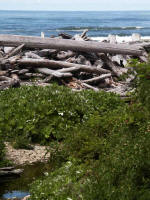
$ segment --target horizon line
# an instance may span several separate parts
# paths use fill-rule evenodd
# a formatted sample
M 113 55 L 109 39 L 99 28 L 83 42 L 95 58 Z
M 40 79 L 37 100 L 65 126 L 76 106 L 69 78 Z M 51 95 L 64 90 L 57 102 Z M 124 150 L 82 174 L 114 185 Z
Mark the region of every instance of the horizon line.
M 149 9 L 141 10 L 140 9 L 134 10 L 126 10 L 128 9 L 122 10 L 29 10 L 25 9 L 27 10 L 21 9 L 0 9 L 0 11 L 34 11 L 34 12 L 38 11 L 45 12 L 43 11 L 56 12 L 61 12 L 59 11 L 66 12 L 112 12 L 127 11 L 132 11 L 130 12 L 135 11 L 150 11 L 150 9 L 148 10 Z

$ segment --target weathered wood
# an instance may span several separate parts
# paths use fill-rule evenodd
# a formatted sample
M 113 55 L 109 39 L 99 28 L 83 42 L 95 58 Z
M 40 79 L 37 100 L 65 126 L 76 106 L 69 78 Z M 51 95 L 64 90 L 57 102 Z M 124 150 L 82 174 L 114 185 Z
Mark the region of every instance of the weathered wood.
M 86 80 L 82 81 L 84 83 L 96 83 L 103 80 L 107 78 L 109 78 L 113 75 L 109 74 L 103 74 L 103 75 L 96 77 Z
M 70 72 L 72 73 L 77 71 L 81 71 L 89 73 L 94 73 L 99 75 L 105 73 L 111 73 L 109 72 L 111 71 L 107 70 L 101 68 L 88 66 L 82 65 L 80 65 L 74 64 L 74 66 L 69 68 L 64 68 L 57 71 L 65 73 Z
M 81 38 L 84 38 L 85 37 L 87 32 L 88 32 L 88 29 L 85 29 L 81 35 Z
M 41 59 L 20 59 L 16 61 L 18 62 L 17 63 L 21 65 L 22 66 L 28 66 L 41 67 L 45 67 L 55 69 L 66 68 L 70 68 L 70 71 L 74 71 L 81 70 L 88 72 L 99 74 L 106 73 L 104 74 L 109 73 L 111 72 L 108 70 L 96 67 L 83 65 L 71 63 L 66 62 L 62 61 L 57 61 L 45 59 L 43 60 L 44 59 L 39 60 Z M 67 73 L 67 70 L 66 71 Z
M 68 50 L 70 51 L 64 52 L 66 51 L 62 51 L 58 52 L 57 56 L 56 57 L 57 59 L 62 60 L 75 56 L 77 54 L 75 52 Z
M 90 85 L 86 83 L 82 83 L 82 85 L 86 88 L 94 90 L 96 92 L 100 91 L 99 90 L 99 89 Z
M 63 73 L 56 71 L 46 68 L 37 68 L 36 71 L 37 71 L 44 74 L 49 75 L 51 75 L 58 78 L 72 77 L 72 74 L 70 73 Z
M 34 54 L 35 52 L 35 54 L 40 56 L 41 57 L 55 57 L 56 56 L 58 51 L 54 49 L 42 49 L 44 50 L 33 51 Z
M 20 80 L 18 75 L 16 74 L 11 74 L 11 78 L 19 82 Z
M 15 47 L 10 47 L 6 46 L 8 47 L 4 47 L 4 52 L 5 54 L 9 54 Z
M 26 52 L 25 55 L 27 58 L 39 59 L 43 59 L 41 57 L 33 52 L 29 51 L 31 52 Z
M 128 69 L 120 67 L 121 66 L 117 66 L 112 62 L 113 61 L 106 56 L 107 55 L 101 54 L 100 53 L 100 58 L 105 62 L 109 69 L 111 69 L 114 74 L 118 77 L 124 73 L 127 73 Z
M 11 81 L 12 79 L 6 76 L 0 76 L 0 81 Z
M 6 76 L 8 73 L 8 71 L 0 71 L 0 76 Z
M 0 84 L 0 90 L 2 90 L 12 87 L 19 87 L 20 85 L 20 81 L 12 78 L 11 80 L 7 81 L 1 81 Z
M 139 56 L 143 55 L 144 50 L 137 47 L 137 45 L 117 44 L 112 44 L 100 42 L 83 41 L 79 41 L 63 39 L 49 38 L 45 38 L 29 36 L 6 35 L 0 35 L 0 46 L 17 46 L 23 44 L 28 48 L 34 48 L 49 49 L 68 50 L 76 51 L 91 52 L 99 52 L 117 54 L 122 54 Z
M 16 55 L 23 49 L 24 45 L 25 44 L 22 44 L 20 45 L 16 48 L 9 52 L 5 57 L 6 60 L 8 58 Z

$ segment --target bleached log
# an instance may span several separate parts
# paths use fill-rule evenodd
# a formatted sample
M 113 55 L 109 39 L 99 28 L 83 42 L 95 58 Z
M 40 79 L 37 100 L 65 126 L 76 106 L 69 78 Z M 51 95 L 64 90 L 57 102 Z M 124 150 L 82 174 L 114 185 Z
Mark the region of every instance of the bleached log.
M 41 59 L 20 59 L 16 62 L 22 66 L 26 66 L 43 67 L 51 68 L 53 69 L 68 68 L 70 68 L 70 71 L 74 71 L 81 70 L 88 72 L 96 73 L 97 74 L 110 73 L 110 71 L 108 70 L 96 67 L 83 65 L 71 63 L 66 62 L 62 61 L 57 61 L 45 59 L 43 60 L 44 59 L 39 60 Z M 67 69 L 66 70 L 67 73 Z
M 81 35 L 81 38 L 84 38 L 85 37 L 87 32 L 88 32 L 88 29 L 85 29 Z
M 24 45 L 25 44 L 22 44 L 20 45 L 16 48 L 9 52 L 5 57 L 6 60 L 8 58 L 16 55 L 23 49 Z
M 74 67 L 66 68 L 64 68 L 57 71 L 65 73 L 69 72 L 74 73 L 72 72 L 80 71 L 90 73 L 94 73 L 100 75 L 101 74 L 110 73 L 110 71 L 109 70 L 101 69 L 103 68 L 93 67 L 82 65 L 73 64 L 76 65 Z
M 84 83 L 96 83 L 103 80 L 107 78 L 109 78 L 113 75 L 109 74 L 103 74 L 103 75 L 96 77 L 86 80 L 82 81 Z
M 17 46 L 23 44 L 28 48 L 34 48 L 49 49 L 68 50 L 76 51 L 91 52 L 99 52 L 117 54 L 123 54 L 130 55 L 139 56 L 143 55 L 144 50 L 137 47 L 137 45 L 117 44 L 112 44 L 100 42 L 83 41 L 79 41 L 63 39 L 49 38 L 45 38 L 30 36 L 7 35 L 6 35 L 0 35 L 0 46 Z
M 5 54 L 9 54 L 15 47 L 10 47 L 6 46 L 8 47 L 4 47 L 4 52 Z
M 37 77 L 41 78 L 45 77 L 45 75 L 40 73 L 26 73 L 23 75 L 27 78 Z
M 99 90 L 99 89 L 90 85 L 86 83 L 82 83 L 82 84 L 85 88 L 95 90 L 93 91 L 98 92 Z
M 70 73 L 63 73 L 53 70 L 46 68 L 37 68 L 36 71 L 37 71 L 44 74 L 49 75 L 51 75 L 58 78 L 72 77 L 72 74 Z
M 105 62 L 109 69 L 111 69 L 112 72 L 118 77 L 124 73 L 127 73 L 128 69 L 117 66 L 113 63 L 111 59 L 109 59 L 106 55 L 102 54 L 100 54 L 100 58 L 103 59 L 104 63 Z

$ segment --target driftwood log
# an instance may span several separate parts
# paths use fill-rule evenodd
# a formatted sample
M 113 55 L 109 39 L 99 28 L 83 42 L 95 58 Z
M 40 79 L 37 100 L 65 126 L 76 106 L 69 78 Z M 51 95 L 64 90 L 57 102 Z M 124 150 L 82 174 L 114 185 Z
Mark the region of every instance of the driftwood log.
M 79 41 L 64 39 L 49 38 L 45 38 L 29 36 L 8 35 L 7 35 L 0 35 L 0 46 L 14 46 L 18 47 L 18 46 L 23 44 L 27 48 L 32 48 L 51 49 L 64 50 L 64 51 L 68 50 L 86 52 L 100 52 L 104 53 L 121 54 L 138 56 L 142 56 L 144 53 L 144 49 L 136 45 L 118 44 L 113 44 L 100 42 L 86 41 Z
M 45 59 L 20 59 L 18 60 L 10 63 L 12 63 L 12 64 L 16 63 L 22 66 L 27 66 L 40 67 L 44 67 L 55 69 L 65 68 L 67 69 L 59 70 L 59 72 L 64 72 L 64 73 L 76 71 L 81 70 L 81 71 L 85 71 L 91 73 L 99 74 L 106 73 L 110 73 L 110 71 L 102 68 L 96 67 L 77 64 L 67 62 L 63 61 L 57 61 Z

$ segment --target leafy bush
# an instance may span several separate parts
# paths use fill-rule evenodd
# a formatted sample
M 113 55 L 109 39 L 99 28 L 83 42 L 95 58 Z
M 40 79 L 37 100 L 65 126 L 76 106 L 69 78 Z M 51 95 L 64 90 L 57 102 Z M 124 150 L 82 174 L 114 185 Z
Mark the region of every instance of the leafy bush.
M 101 105 L 100 103 L 97 110 L 94 106 L 94 112 L 90 113 L 84 123 L 77 125 L 64 140 L 60 143 L 57 142 L 57 151 L 55 151 L 52 158 L 60 158 L 60 164 L 54 172 L 50 172 L 43 180 L 38 180 L 31 185 L 31 200 L 37 199 L 68 200 L 149 200 L 150 194 L 150 110 L 149 102 L 150 94 L 149 89 L 150 81 L 149 83 L 150 64 L 142 64 L 138 65 L 135 61 L 134 66 L 138 73 L 138 78 L 136 82 L 137 88 L 135 94 L 132 98 L 130 104 L 125 104 L 120 99 L 118 104 L 116 99 L 111 105 L 111 100 L 112 96 L 103 98 Z M 68 160 L 70 164 L 68 168 Z
M 19 137 L 28 139 L 29 142 L 38 142 L 42 143 L 53 140 L 61 140 L 67 136 L 68 132 L 74 129 L 78 125 L 83 123 L 87 120 L 90 115 L 96 111 L 100 112 L 104 112 L 109 107 L 113 109 L 119 104 L 120 105 L 122 104 L 119 99 L 119 98 L 112 94 L 107 94 L 107 95 L 103 92 L 97 94 L 91 91 L 85 91 L 78 93 L 72 92 L 70 89 L 54 85 L 50 87 L 26 87 L 11 89 L 4 91 L 0 91 L 0 111 L 0 130 L 7 139 L 15 139 L 15 141 Z
M 26 87 L 7 90 L 0 93 L 0 108 L 2 111 L 0 114 L 0 132 L 5 134 L 7 139 L 26 138 L 33 143 L 37 141 L 42 143 L 51 141 L 51 159 L 55 164 L 53 170 L 40 180 L 36 180 L 31 186 L 31 200 L 42 200 L 46 199 L 53 200 L 149 200 L 150 192 L 150 111 L 149 101 L 150 97 L 149 88 L 149 80 L 150 64 L 142 64 L 138 65 L 135 61 L 134 66 L 138 73 L 136 82 L 137 88 L 135 93 L 130 102 L 127 104 L 117 96 L 111 93 L 86 91 L 76 93 L 66 88 L 55 85 L 46 88 L 36 87 Z
M 42 180 L 39 180 L 32 184 L 31 191 L 31 199 L 51 199 L 55 200 L 68 199 L 77 200 L 75 199 L 90 200 L 134 200 L 148 200 L 149 196 L 150 186 L 150 139 L 149 135 L 150 129 L 150 124 L 147 120 L 144 124 L 145 117 L 144 119 L 143 111 L 139 112 L 139 107 L 135 106 L 132 107 L 124 105 L 124 107 L 120 107 L 112 112 L 109 111 L 100 116 L 101 115 L 95 112 L 83 126 L 75 129 L 71 137 L 66 138 L 59 150 L 58 154 L 68 158 L 71 167 L 67 168 L 68 161 L 59 168 Z M 141 116 L 135 115 L 136 111 Z

